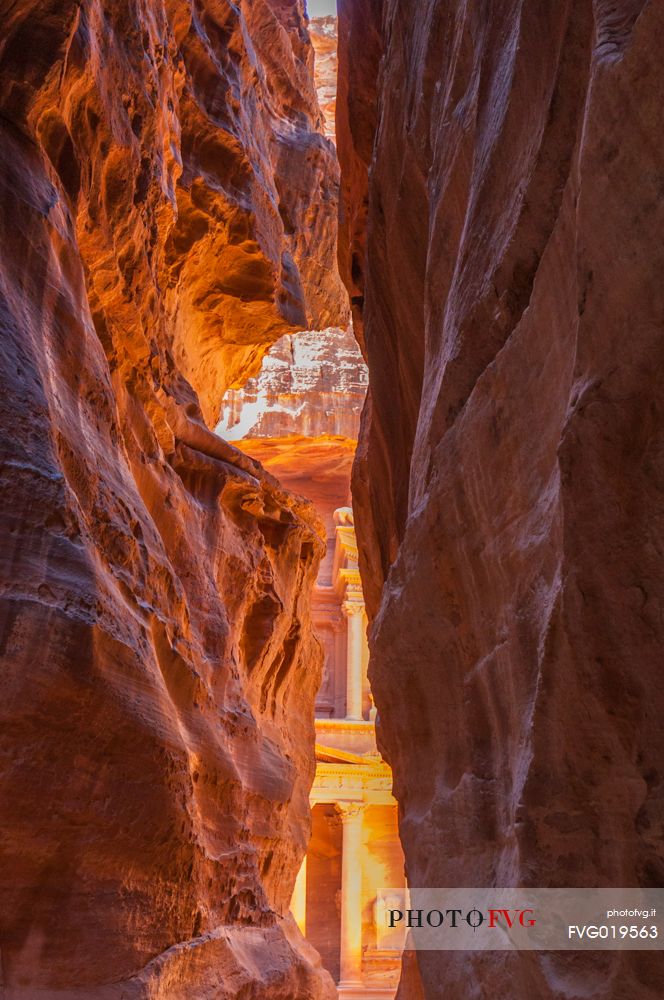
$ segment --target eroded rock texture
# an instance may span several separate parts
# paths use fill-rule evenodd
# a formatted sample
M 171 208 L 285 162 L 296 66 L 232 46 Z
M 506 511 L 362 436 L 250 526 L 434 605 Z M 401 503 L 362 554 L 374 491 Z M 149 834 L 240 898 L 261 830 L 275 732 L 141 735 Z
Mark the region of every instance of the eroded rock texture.
M 228 390 L 223 399 L 219 432 L 260 463 L 291 491 L 312 501 L 324 524 L 327 538 L 327 552 L 319 571 L 319 580 L 329 581 L 335 548 L 336 532 L 335 510 L 350 503 L 350 481 L 362 409 L 366 393 L 368 373 L 352 331 L 332 328 L 324 331 L 311 331 L 283 337 L 265 356 L 258 377 L 249 380 L 242 390 Z
M 664 8 L 662 3 L 510 0 L 489 5 L 437 0 L 340 0 L 340 64 L 346 75 L 345 113 L 340 86 L 338 126 L 346 220 L 361 219 L 364 199 L 357 164 L 367 164 L 366 135 L 375 132 L 368 190 L 368 233 L 343 232 L 342 259 L 358 255 L 364 283 L 363 319 L 372 398 L 365 415 L 353 493 L 368 603 L 373 615 L 371 676 L 380 716 L 380 740 L 394 771 L 410 885 L 661 885 L 664 874 L 662 779 L 664 690 L 661 684 L 664 483 L 663 418 L 664 217 L 663 76 Z M 660 956 L 464 955 L 434 953 L 418 956 L 426 999 L 455 996 L 654 998 L 661 992 L 662 964 Z M 380 76 L 361 83 L 368 40 L 379 33 Z M 409 972 L 399 996 L 419 996 Z
M 332 16 L 312 18 L 309 24 L 309 31 L 315 54 L 315 71 L 314 75 L 319 103 L 324 115 L 325 123 L 325 133 L 333 142 L 335 138 L 336 98 L 338 70 L 337 47 L 337 19 Z
M 315 96 L 312 53 L 300 0 L 28 2 L 3 5 L 0 56 L 0 325 L 2 332 L 2 671 L 0 675 L 0 990 L 4 998 L 288 999 L 332 997 L 335 990 L 287 916 L 289 898 L 308 832 L 308 791 L 313 772 L 313 702 L 320 671 L 320 650 L 310 630 L 309 594 L 323 549 L 322 528 L 309 506 L 286 493 L 258 464 L 211 433 L 225 385 L 257 368 L 268 344 L 292 329 L 343 322 L 334 258 L 337 172 Z
M 366 255 L 368 175 L 376 126 L 376 104 L 379 63 L 382 52 L 381 15 L 383 0 L 356 0 L 356 3 L 338 3 L 337 31 L 340 42 L 337 53 L 338 73 L 336 112 L 336 139 L 340 161 L 343 165 L 339 220 L 339 269 L 350 296 L 355 334 L 362 348 L 364 344 L 363 319 Z
M 282 337 L 264 357 L 259 375 L 250 379 L 241 390 L 229 389 L 223 398 L 218 432 L 228 440 L 239 441 L 244 438 L 326 438 L 341 437 L 357 441 L 361 412 L 366 393 L 367 371 L 351 330 L 331 329 L 322 331 L 311 331 Z

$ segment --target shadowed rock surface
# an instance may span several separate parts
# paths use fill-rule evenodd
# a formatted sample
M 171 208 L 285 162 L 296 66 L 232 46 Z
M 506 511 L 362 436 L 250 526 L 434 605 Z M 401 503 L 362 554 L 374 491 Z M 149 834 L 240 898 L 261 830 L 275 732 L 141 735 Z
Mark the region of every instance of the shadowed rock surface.
M 487 6 L 439 0 L 340 0 L 340 81 L 337 124 L 343 195 L 340 258 L 356 311 L 361 309 L 371 384 L 354 476 L 354 501 L 367 603 L 372 614 L 370 675 L 380 715 L 379 738 L 394 771 L 410 885 L 660 886 L 664 878 L 661 651 L 664 640 L 663 420 L 664 208 L 663 4 L 508 0 Z M 427 954 L 408 964 L 399 995 L 403 1000 L 465 996 L 651 998 L 661 995 L 662 954 Z
M 342 42 L 338 46 L 338 78 L 336 112 L 336 137 L 339 159 L 343 167 L 339 220 L 339 268 L 350 297 L 355 336 L 364 351 L 363 312 L 365 281 L 368 190 L 368 175 L 376 126 L 376 107 L 379 64 L 382 51 L 381 22 L 382 0 L 356 0 L 355 3 L 338 4 L 337 32 Z
M 310 506 L 287 493 L 260 466 L 212 433 L 225 386 L 258 370 L 266 347 L 288 331 L 345 322 L 334 258 L 338 176 L 314 92 L 313 59 L 301 1 L 25 2 L 3 6 L 0 57 L 0 327 L 2 335 L 2 671 L 0 677 L 0 985 L 4 1000 L 117 998 L 289 1000 L 334 997 L 333 985 L 287 915 L 291 890 L 309 832 L 308 792 L 313 774 L 313 703 L 320 675 L 320 649 L 311 632 L 309 597 L 323 549 L 323 529 Z

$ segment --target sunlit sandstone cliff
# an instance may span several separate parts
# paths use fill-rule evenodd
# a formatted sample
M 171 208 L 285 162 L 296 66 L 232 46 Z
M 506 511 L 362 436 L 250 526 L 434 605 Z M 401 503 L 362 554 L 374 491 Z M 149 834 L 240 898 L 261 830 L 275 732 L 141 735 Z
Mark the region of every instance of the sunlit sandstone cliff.
M 319 103 L 325 117 L 325 134 L 334 141 L 335 133 L 336 100 L 338 71 L 337 48 L 337 20 L 334 16 L 312 18 L 309 25 L 310 36 L 315 53 L 315 81 Z
M 333 987 L 286 914 L 308 831 L 308 792 L 313 773 L 313 702 L 320 675 L 320 648 L 312 638 L 308 597 L 323 549 L 322 527 L 310 506 L 288 494 L 257 464 L 212 433 L 224 387 L 256 371 L 268 344 L 294 329 L 345 322 L 334 263 L 337 171 L 314 93 L 313 60 L 301 3 L 281 0 L 47 3 L 26 1 L 2 7 L 0 55 L 0 326 L 2 330 L 2 671 L 0 677 L 0 992 L 4 998 L 118 998 L 290 1000 L 332 997 Z
M 379 712 L 380 740 L 394 771 L 410 885 L 658 886 L 664 878 L 662 777 L 664 688 L 661 683 L 664 483 L 663 420 L 664 212 L 663 4 L 634 0 L 540 3 L 535 0 L 478 5 L 438 0 L 340 0 L 340 79 L 337 126 L 344 190 L 340 255 L 356 310 L 362 314 L 371 385 L 354 479 L 354 501 L 367 601 L 373 616 L 370 675 Z M 399 992 L 402 1000 L 464 996 L 650 998 L 661 996 L 662 955 L 420 954 L 418 984 L 413 962 Z
M 236 442 L 247 438 L 322 437 L 340 437 L 357 440 L 361 412 L 366 392 L 367 372 L 352 331 L 333 328 L 284 336 L 264 356 L 259 375 L 248 380 L 242 389 L 229 389 L 222 400 L 221 417 L 217 430 L 224 438 Z
M 334 510 L 350 503 L 350 477 L 367 385 L 367 370 L 351 330 L 332 328 L 285 336 L 273 346 L 263 360 L 260 372 L 241 389 L 229 389 L 223 398 L 218 432 L 257 460 L 285 486 L 313 502 L 324 523 L 327 541 L 327 556 L 321 568 L 321 578 L 329 574 L 335 539 Z

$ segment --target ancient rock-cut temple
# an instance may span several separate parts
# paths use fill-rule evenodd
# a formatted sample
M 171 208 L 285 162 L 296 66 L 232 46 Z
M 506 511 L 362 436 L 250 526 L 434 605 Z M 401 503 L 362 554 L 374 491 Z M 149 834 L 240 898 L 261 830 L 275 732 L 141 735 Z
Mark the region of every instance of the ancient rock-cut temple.
M 392 998 L 396 984 L 400 953 L 380 936 L 378 919 L 382 887 L 403 886 L 403 858 L 399 843 L 390 769 L 376 748 L 375 715 L 367 678 L 368 648 L 366 637 L 366 614 L 359 576 L 357 549 L 351 509 L 343 508 L 335 513 L 336 529 L 332 584 L 319 577 L 314 600 L 314 625 L 326 641 L 324 680 L 316 705 L 316 775 L 310 798 L 313 809 L 313 835 L 296 887 L 297 921 L 339 983 L 339 997 Z
M 366 370 L 351 332 L 333 329 L 286 336 L 264 357 L 261 372 L 241 389 L 229 390 L 224 398 L 219 432 L 257 459 L 292 490 L 313 500 L 325 526 L 327 543 L 312 599 L 312 620 L 324 653 L 323 679 L 316 700 L 316 773 L 311 793 L 312 835 L 290 905 L 298 924 L 338 984 L 339 996 L 383 1000 L 394 997 L 400 961 L 398 943 L 378 931 L 381 889 L 404 885 L 403 858 L 398 838 L 396 804 L 391 792 L 392 774 L 376 747 L 375 714 L 368 679 L 367 617 L 360 576 L 353 515 L 349 505 L 350 473 L 366 386 Z

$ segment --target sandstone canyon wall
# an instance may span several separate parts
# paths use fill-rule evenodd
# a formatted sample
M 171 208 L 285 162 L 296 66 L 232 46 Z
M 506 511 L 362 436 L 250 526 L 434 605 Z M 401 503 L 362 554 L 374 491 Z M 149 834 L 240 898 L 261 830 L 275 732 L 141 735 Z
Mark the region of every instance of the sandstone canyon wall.
M 335 995 L 331 981 L 288 917 L 289 898 L 309 831 L 308 793 L 313 773 L 313 703 L 320 676 L 320 648 L 311 634 L 309 596 L 323 549 L 323 529 L 309 505 L 285 492 L 257 463 L 212 433 L 225 387 L 257 371 L 267 346 L 289 331 L 346 321 L 335 259 L 338 171 L 314 92 L 313 59 L 301 0 L 84 0 L 0 3 L 0 327 L 2 334 L 2 669 L 0 677 L 0 989 L 3 1000 L 116 998 L 312 1000 Z
M 664 551 L 664 336 L 664 202 L 663 3 L 643 0 L 467 3 L 462 0 L 340 0 L 340 79 L 337 122 L 343 194 L 340 259 L 362 326 L 371 383 L 354 477 L 354 499 L 367 601 L 372 614 L 370 674 L 380 715 L 379 738 L 393 769 L 410 885 L 659 886 L 664 885 L 662 683 Z M 458 996 L 650 998 L 661 996 L 662 955 L 422 953 L 402 977 L 401 1000 Z

